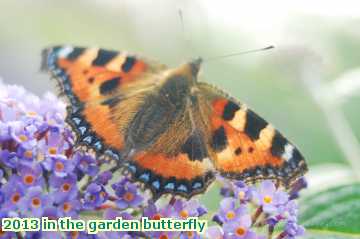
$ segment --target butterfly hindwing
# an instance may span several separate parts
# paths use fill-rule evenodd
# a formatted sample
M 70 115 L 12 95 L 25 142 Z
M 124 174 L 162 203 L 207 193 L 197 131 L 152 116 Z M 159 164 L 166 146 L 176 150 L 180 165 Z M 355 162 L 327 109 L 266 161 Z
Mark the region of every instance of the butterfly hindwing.
M 200 83 L 199 87 L 207 99 L 207 106 L 213 110 L 209 117 L 212 133 L 210 147 L 214 153 L 213 161 L 216 169 L 224 176 L 230 178 L 247 181 L 255 181 L 265 179 L 275 179 L 287 187 L 296 178 L 302 175 L 308 170 L 304 159 L 297 148 L 291 143 L 277 130 L 254 112 L 219 90 L 205 83 Z
M 129 168 L 132 173 L 134 178 L 144 183 L 152 192 L 155 199 L 159 198 L 162 195 L 167 193 L 179 195 L 189 198 L 196 194 L 202 193 L 214 179 L 214 173 L 211 169 L 211 163 L 208 158 L 203 161 L 197 161 L 191 160 L 187 154 L 181 153 L 173 156 L 169 156 L 161 153 L 155 154 L 148 152 L 138 152 L 131 162 Z

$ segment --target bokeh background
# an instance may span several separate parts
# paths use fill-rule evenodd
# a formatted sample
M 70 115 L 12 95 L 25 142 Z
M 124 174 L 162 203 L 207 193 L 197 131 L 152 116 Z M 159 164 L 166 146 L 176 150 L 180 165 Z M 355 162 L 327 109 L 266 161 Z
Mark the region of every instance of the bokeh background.
M 308 192 L 319 190 L 332 185 L 346 183 L 360 177 L 360 148 L 358 143 L 360 136 L 360 98 L 356 93 L 360 86 L 360 53 L 360 9 L 358 1 L 298 1 L 294 4 L 289 1 L 262 1 L 158 0 L 154 1 L 140 0 L 86 0 L 81 1 L 17 0 L 0 0 L 0 75 L 5 83 L 22 85 L 29 90 L 41 95 L 47 91 L 55 91 L 55 85 L 48 75 L 40 72 L 40 53 L 42 48 L 57 44 L 73 44 L 81 46 L 96 46 L 133 52 L 155 59 L 172 67 L 195 57 L 209 58 L 272 45 L 276 49 L 205 62 L 201 74 L 201 80 L 217 85 L 249 106 L 273 124 L 301 149 L 310 166 L 308 177 L 310 184 Z M 205 195 L 205 201 L 211 203 L 216 201 Z

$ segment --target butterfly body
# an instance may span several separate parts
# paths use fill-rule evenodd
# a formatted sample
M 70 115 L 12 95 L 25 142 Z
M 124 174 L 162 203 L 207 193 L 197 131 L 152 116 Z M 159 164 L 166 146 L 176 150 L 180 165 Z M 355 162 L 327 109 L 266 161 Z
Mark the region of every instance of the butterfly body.
M 124 53 L 94 48 L 84 48 L 59 46 L 44 50 L 43 65 L 45 70 L 49 70 L 58 81 L 63 92 L 69 100 L 67 121 L 76 132 L 78 143 L 93 148 L 98 155 L 107 154 L 125 162 L 122 164 L 132 173 L 134 180 L 143 182 L 152 191 L 155 199 L 166 193 L 189 197 L 203 192 L 214 179 L 217 173 L 229 178 L 253 181 L 269 178 L 277 180 L 286 186 L 307 171 L 306 164 L 300 152 L 273 127 L 245 106 L 214 87 L 198 80 L 198 74 L 201 64 L 201 59 L 194 60 L 175 68 L 172 68 Z
M 146 99 L 135 114 L 130 123 L 125 135 L 128 149 L 137 151 L 147 149 L 151 146 L 151 150 L 155 152 L 160 152 L 165 150 L 168 155 L 179 153 L 177 145 L 173 144 L 176 138 L 180 141 L 194 130 L 200 127 L 196 125 L 194 121 L 196 117 L 194 114 L 196 112 L 195 108 L 198 108 L 197 101 L 197 96 L 195 92 L 196 86 L 196 76 L 190 73 L 192 63 L 181 67 L 181 74 L 177 69 L 167 73 L 164 77 L 159 85 L 146 94 Z M 183 129 L 174 134 L 170 133 L 172 127 L 177 130 Z M 171 143 L 165 149 L 163 144 L 167 142 Z

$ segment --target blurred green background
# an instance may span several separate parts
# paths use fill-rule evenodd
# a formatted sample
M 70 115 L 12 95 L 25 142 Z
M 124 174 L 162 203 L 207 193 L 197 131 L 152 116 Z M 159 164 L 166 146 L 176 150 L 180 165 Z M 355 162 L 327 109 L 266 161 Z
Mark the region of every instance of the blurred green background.
M 327 124 L 331 115 L 325 115 L 321 105 L 316 101 L 317 87 L 330 84 L 344 73 L 359 66 L 360 60 L 360 9 L 355 5 L 338 5 L 331 3 L 324 5 L 307 1 L 295 4 L 280 1 L 276 4 L 257 1 L 248 2 L 236 1 L 194 1 L 164 0 L 160 1 L 132 0 L 42 1 L 0 0 L 0 75 L 4 82 L 19 84 L 40 95 L 47 91 L 55 91 L 54 82 L 49 80 L 49 76 L 39 72 L 41 48 L 56 44 L 73 44 L 81 46 L 96 46 L 129 51 L 155 59 L 170 66 L 175 66 L 194 57 L 200 56 L 206 58 L 274 45 L 275 49 L 263 52 L 244 55 L 205 62 L 200 79 L 218 86 L 248 105 L 274 125 L 301 149 L 310 166 L 310 189 L 330 180 L 353 180 L 354 173 L 348 163 L 359 161 L 360 157 L 355 152 L 350 160 L 336 141 L 341 139 L 333 137 L 332 125 Z M 356 139 L 360 138 L 360 98 L 354 95 L 339 106 L 339 111 L 351 128 L 352 137 Z M 183 20 L 179 17 L 179 8 L 182 12 Z

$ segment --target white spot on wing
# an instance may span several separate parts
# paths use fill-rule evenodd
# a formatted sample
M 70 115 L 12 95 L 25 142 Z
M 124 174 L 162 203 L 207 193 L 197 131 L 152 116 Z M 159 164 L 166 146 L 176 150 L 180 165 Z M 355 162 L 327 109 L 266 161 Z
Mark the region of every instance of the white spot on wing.
M 241 105 L 241 108 L 237 111 L 236 112 L 234 117 L 229 123 L 231 126 L 240 131 L 244 131 L 245 125 L 246 125 L 247 107 L 245 105 Z
M 292 158 L 293 154 L 294 146 L 289 143 L 288 143 L 285 145 L 284 152 L 282 155 L 282 158 L 286 160 L 287 161 Z
M 65 46 L 59 50 L 58 55 L 60 57 L 64 58 L 68 56 L 74 49 L 73 47 L 69 46 Z

